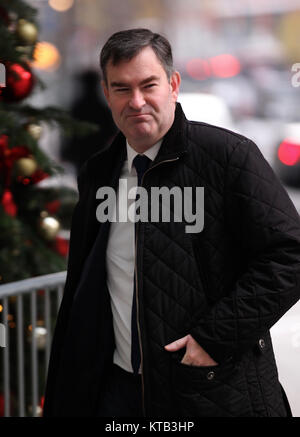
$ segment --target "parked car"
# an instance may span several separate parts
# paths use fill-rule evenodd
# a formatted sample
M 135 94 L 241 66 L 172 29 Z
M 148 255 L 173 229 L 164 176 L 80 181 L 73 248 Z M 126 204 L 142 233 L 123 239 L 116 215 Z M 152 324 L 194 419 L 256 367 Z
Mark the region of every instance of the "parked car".
M 300 188 L 300 123 L 287 123 L 284 128 L 282 138 L 277 147 L 276 171 L 284 184 L 291 187 Z
M 234 130 L 234 123 L 228 106 L 224 100 L 216 95 L 205 93 L 185 93 L 183 92 L 178 94 L 178 102 L 181 104 L 186 116 L 188 120 L 200 121 Z

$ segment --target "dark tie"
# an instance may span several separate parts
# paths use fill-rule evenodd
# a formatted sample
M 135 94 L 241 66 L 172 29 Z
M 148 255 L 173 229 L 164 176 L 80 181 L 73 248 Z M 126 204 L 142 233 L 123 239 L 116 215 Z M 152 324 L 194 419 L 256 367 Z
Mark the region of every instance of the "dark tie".
M 141 358 L 138 331 L 137 318 L 136 295 L 136 273 L 135 271 L 134 280 L 134 287 L 132 307 L 131 330 L 132 347 L 131 350 L 131 361 L 134 373 L 138 374 Z M 151 161 L 147 156 L 143 155 L 136 155 L 133 161 L 133 164 L 136 169 L 137 173 L 138 182 L 138 186 L 140 186 L 143 174 L 148 168 Z

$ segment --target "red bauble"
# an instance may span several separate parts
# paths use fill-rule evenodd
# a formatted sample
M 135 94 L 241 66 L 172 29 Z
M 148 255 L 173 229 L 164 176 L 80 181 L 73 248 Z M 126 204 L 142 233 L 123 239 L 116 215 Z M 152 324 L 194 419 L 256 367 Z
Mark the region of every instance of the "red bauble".
M 54 241 L 53 244 L 53 249 L 60 255 L 64 257 L 67 257 L 69 252 L 69 241 L 61 237 L 56 236 Z
M 3 134 L 3 135 L 0 136 L 0 148 L 3 148 L 3 150 L 7 148 L 8 146 L 8 136 Z
M 25 98 L 29 95 L 33 88 L 34 84 L 34 77 L 31 70 L 26 70 L 22 65 L 18 64 L 10 64 L 6 66 L 6 87 L 2 88 L 1 99 L 6 102 L 16 102 L 21 100 Z
M 45 173 L 42 169 L 37 169 L 30 177 L 26 177 L 20 176 L 17 177 L 17 181 L 23 184 L 24 185 L 31 185 L 36 184 L 44 179 L 49 177 L 49 174 Z
M 9 137 L 6 135 L 1 135 L 0 138 L 0 178 L 1 182 L 3 181 L 5 187 L 9 187 L 11 185 L 11 181 L 12 169 L 14 162 L 20 158 L 29 156 L 29 149 L 25 146 L 16 146 L 12 148 L 9 148 Z
M 1 202 L 3 208 L 6 214 L 12 216 L 10 217 L 15 217 L 17 214 L 17 207 L 14 201 L 13 196 L 10 190 L 9 189 L 5 189 L 2 197 Z
M 56 214 L 61 205 L 61 202 L 58 200 L 53 200 L 53 201 L 46 203 L 45 208 L 48 212 L 50 214 Z

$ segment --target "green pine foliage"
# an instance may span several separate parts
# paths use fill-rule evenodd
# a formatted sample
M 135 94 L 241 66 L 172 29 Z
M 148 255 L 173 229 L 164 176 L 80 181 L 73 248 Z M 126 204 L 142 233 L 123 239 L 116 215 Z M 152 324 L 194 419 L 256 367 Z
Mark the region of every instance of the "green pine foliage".
M 37 276 L 65 270 L 67 266 L 68 244 L 67 237 L 73 211 L 77 198 L 77 191 L 67 187 L 40 185 L 38 181 L 60 175 L 64 170 L 40 148 L 38 136 L 28 129 L 28 125 L 44 128 L 46 126 L 60 128 L 64 135 L 85 135 L 97 130 L 98 126 L 75 120 L 64 110 L 50 106 L 36 108 L 29 104 L 26 98 L 15 101 L 6 101 L 0 89 L 0 285 Z M 19 19 L 25 19 L 38 28 L 37 11 L 22 0 L 0 0 L 0 62 L 7 67 L 19 63 L 26 71 L 31 71 L 30 63 L 33 59 L 35 44 L 22 43 L 16 32 L 16 26 Z M 10 416 L 18 416 L 19 410 L 18 395 L 19 391 L 18 368 L 19 357 L 17 353 L 18 310 L 16 297 L 12 296 L 6 302 L 9 317 L 6 322 L 9 330 L 9 369 L 10 373 L 9 392 Z M 30 295 L 26 293 L 23 297 L 23 322 L 25 393 L 25 416 L 32 416 L 31 365 L 31 349 L 32 335 L 36 335 L 32 330 Z M 38 401 L 40 405 L 44 391 L 46 363 L 45 345 L 38 349 Z M 44 326 L 45 290 L 38 290 L 37 295 L 37 326 Z M 43 221 L 49 217 L 65 231 L 63 235 L 53 234 L 42 226 Z M 51 293 L 51 332 L 55 323 L 57 303 L 55 293 Z M 35 164 L 31 173 L 25 174 L 24 167 L 20 166 L 20 155 Z M 0 416 L 3 416 L 4 374 L 0 371 Z M 37 92 L 45 87 L 34 70 L 35 84 L 28 96 L 33 92 Z M 3 362 L 3 350 L 0 346 L 0 362 Z M 0 299 L 0 314 L 5 300 Z
M 2 98 L 0 90 L 0 284 L 23 279 L 44 274 L 52 273 L 66 269 L 67 257 L 57 247 L 55 238 L 47 239 L 41 231 L 41 225 L 42 215 L 47 213 L 58 221 L 62 229 L 69 229 L 74 206 L 77 200 L 77 194 L 74 190 L 67 188 L 41 188 L 35 179 L 28 177 L 20 177 L 16 165 L 17 159 L 13 162 L 9 184 L 5 183 L 5 178 L 8 168 L 7 154 L 21 147 L 25 148 L 36 163 L 39 171 L 45 178 L 63 173 L 63 169 L 46 154 L 39 146 L 39 141 L 27 130 L 26 126 L 31 123 L 42 126 L 47 125 L 61 128 L 65 135 L 84 135 L 96 131 L 98 127 L 89 123 L 76 121 L 64 110 L 51 106 L 36 108 L 25 102 L 26 98 L 13 102 L 9 102 Z M 0 62 L 7 66 L 14 64 L 19 64 L 30 71 L 30 61 L 32 61 L 35 44 L 22 43 L 16 32 L 16 26 L 19 19 L 25 19 L 38 28 L 38 22 L 37 11 L 22 0 L 0 0 Z M 12 195 L 11 201 L 16 207 L 15 214 L 11 212 L 10 206 L 4 201 L 7 191 Z M 39 80 L 34 70 L 35 81 L 34 92 L 46 86 Z M 7 146 L 1 145 L 4 135 L 7 140 Z M 56 208 L 49 208 L 50 203 L 56 202 Z

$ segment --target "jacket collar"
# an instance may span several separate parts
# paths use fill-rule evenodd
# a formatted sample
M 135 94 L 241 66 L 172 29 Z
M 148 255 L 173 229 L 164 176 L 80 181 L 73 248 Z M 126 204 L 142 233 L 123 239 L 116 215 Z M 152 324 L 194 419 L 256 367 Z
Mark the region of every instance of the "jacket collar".
M 101 168 L 101 180 L 109 180 L 111 176 L 115 173 L 116 168 L 120 169 L 126 157 L 126 138 L 120 131 L 109 146 L 93 155 L 88 162 L 88 168 L 95 171 L 97 174 Z M 186 127 L 186 118 L 181 106 L 177 101 L 176 105 L 174 121 L 171 127 L 164 137 L 161 147 L 152 165 L 156 164 L 162 161 L 179 157 L 187 152 L 186 145 L 186 137 L 185 133 Z M 105 166 L 102 165 L 105 161 Z
M 180 103 L 176 103 L 176 105 L 174 121 L 171 127 L 164 137 L 161 147 L 154 161 L 156 163 L 166 160 L 175 158 L 181 156 L 187 152 L 186 143 L 186 137 L 185 133 L 186 127 L 186 118 L 182 109 Z

